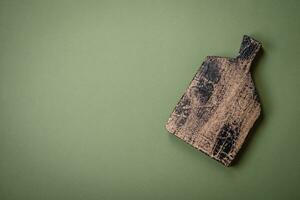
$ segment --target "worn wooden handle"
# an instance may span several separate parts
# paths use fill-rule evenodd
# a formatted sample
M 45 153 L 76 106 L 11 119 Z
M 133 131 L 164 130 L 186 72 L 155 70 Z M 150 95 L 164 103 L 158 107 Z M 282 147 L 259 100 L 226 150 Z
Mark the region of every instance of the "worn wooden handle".
M 250 37 L 246 35 L 244 35 L 239 52 L 238 56 L 236 57 L 239 59 L 243 59 L 248 61 L 248 65 L 247 72 L 249 71 L 251 64 L 255 57 L 259 51 L 262 45 L 261 44 L 261 43 Z

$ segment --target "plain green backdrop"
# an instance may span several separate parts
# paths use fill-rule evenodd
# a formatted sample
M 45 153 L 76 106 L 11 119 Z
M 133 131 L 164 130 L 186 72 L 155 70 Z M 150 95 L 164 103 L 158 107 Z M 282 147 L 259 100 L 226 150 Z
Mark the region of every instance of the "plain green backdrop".
M 243 1 L 160 1 L 156 0 L 142 1 L 64 1 L 0 0 L 0 200 L 36 200 L 161 199 L 212 200 L 223 199 L 264 200 L 285 199 L 289 200 L 300 199 L 300 166 L 299 149 L 300 97 L 299 64 L 300 50 L 300 1 L 247 0 Z M 168 133 L 164 127 L 170 113 L 204 59 L 207 55 L 233 56 L 237 54 L 243 34 L 249 34 L 263 43 L 264 51 L 252 71 L 263 106 L 263 116 L 255 127 L 234 166 L 226 168 Z

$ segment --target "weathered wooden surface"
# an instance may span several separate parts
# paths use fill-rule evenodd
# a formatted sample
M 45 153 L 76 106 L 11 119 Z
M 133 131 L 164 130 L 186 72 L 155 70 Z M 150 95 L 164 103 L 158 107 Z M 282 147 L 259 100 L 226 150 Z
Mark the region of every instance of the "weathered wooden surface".
M 259 42 L 248 36 L 244 36 L 238 56 L 235 58 L 227 58 L 215 56 L 208 56 L 198 71 L 173 111 L 166 125 L 167 130 L 199 150 L 203 152 L 227 166 L 232 162 L 243 143 L 249 131 L 260 114 L 261 109 L 259 99 L 249 71 L 252 61 L 262 45 Z

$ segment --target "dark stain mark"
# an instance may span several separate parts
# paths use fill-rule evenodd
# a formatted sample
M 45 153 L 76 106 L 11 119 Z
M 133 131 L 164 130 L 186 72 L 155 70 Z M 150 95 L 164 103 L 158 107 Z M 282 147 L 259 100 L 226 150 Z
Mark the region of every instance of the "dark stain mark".
M 220 79 L 220 75 L 218 65 L 219 64 L 215 61 L 211 61 L 209 62 L 205 62 L 203 67 L 204 77 L 208 79 L 206 80 L 212 81 L 210 82 L 217 83 Z
M 234 122 L 233 124 L 224 124 L 224 125 L 221 129 L 217 137 L 217 139 L 213 149 L 213 155 L 215 156 L 217 155 L 220 160 L 221 160 L 226 157 L 233 147 L 239 135 L 239 128 L 240 126 L 238 124 Z
M 179 127 L 185 124 L 186 121 L 191 112 L 191 105 L 190 107 L 191 102 L 189 98 L 185 96 L 183 96 L 181 101 L 179 102 L 175 108 L 175 113 L 179 116 L 176 122 L 177 126 Z
M 250 40 L 252 39 L 248 36 L 244 36 L 243 41 L 242 41 L 240 49 L 238 58 L 247 59 L 251 59 L 255 56 L 256 52 L 260 47 L 260 43 L 254 40 Z
M 242 42 L 241 44 L 240 53 L 239 57 L 245 59 L 251 58 L 250 57 L 255 49 L 251 44 L 251 39 L 248 37 L 244 37 Z
M 194 90 L 195 96 L 197 96 L 202 103 L 206 103 L 208 101 L 212 94 L 214 89 L 214 87 L 212 83 L 206 81 L 205 82 L 202 78 L 198 83 L 196 87 L 196 90 Z
M 243 49 L 243 50 L 240 55 L 239 57 L 245 59 L 249 59 L 255 50 L 256 49 L 252 46 L 248 46 L 250 47 Z

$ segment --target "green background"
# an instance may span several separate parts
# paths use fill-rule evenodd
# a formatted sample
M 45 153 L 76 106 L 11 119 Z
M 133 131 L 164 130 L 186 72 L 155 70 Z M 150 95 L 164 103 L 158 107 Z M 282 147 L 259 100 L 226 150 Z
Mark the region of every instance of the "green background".
M 0 200 L 63 200 L 122 199 L 279 199 L 299 199 L 300 159 L 299 154 L 300 124 L 299 93 L 300 1 L 247 0 L 243 1 L 74 1 L 29 1 L 0 0 Z M 263 43 L 264 51 L 253 69 L 253 75 L 263 106 L 263 116 L 255 128 L 234 166 L 226 168 L 168 133 L 164 127 L 170 113 L 204 59 L 208 55 L 233 56 L 237 54 L 243 34 L 249 34 Z

